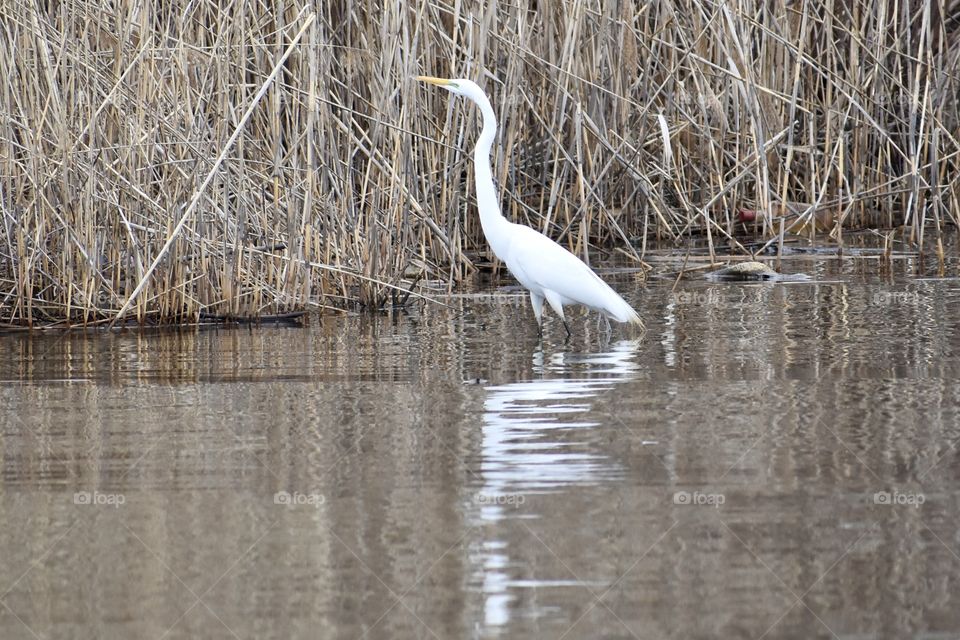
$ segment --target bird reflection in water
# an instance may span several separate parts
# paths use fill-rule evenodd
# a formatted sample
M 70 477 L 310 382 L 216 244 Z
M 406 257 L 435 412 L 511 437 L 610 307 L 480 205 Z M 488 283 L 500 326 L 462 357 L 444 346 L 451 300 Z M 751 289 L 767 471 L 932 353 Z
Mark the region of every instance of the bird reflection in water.
M 511 588 L 563 586 L 567 581 L 513 580 L 508 572 L 511 565 L 509 543 L 498 537 L 497 521 L 514 518 L 537 518 L 531 501 L 538 494 L 563 492 L 567 487 L 596 485 L 618 477 L 622 471 L 617 463 L 601 452 L 591 449 L 591 431 L 604 425 L 604 416 L 591 412 L 595 400 L 618 385 L 636 378 L 638 367 L 634 360 L 640 340 L 625 340 L 612 344 L 606 351 L 595 353 L 557 353 L 547 356 L 539 349 L 533 356 L 534 380 L 486 387 L 482 436 L 480 476 L 483 484 L 472 502 L 485 534 L 475 558 L 478 581 L 482 586 L 485 625 L 496 628 L 507 623 L 510 615 Z

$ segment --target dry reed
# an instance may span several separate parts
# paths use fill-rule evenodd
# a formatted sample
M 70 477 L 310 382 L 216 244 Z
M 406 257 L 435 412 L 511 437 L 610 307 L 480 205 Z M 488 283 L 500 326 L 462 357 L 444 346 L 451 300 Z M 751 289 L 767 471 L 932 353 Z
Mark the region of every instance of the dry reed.
M 478 128 L 474 108 L 411 80 L 416 73 L 472 77 L 491 92 L 501 125 L 496 166 L 506 216 L 542 229 L 585 258 L 612 247 L 640 257 L 651 238 L 681 243 L 694 235 L 735 246 L 744 211 L 757 212 L 750 230 L 775 243 L 789 230 L 841 239 L 847 229 L 903 226 L 907 241 L 942 252 L 940 235 L 958 222 L 960 155 L 960 2 L 774 0 L 625 2 L 485 3 L 477 1 L 386 4 L 193 1 L 150 3 L 11 0 L 0 5 L 0 323 L 194 322 L 203 317 L 256 317 L 318 307 L 381 306 L 406 297 L 419 276 L 455 284 L 488 255 L 473 207 L 469 150 Z

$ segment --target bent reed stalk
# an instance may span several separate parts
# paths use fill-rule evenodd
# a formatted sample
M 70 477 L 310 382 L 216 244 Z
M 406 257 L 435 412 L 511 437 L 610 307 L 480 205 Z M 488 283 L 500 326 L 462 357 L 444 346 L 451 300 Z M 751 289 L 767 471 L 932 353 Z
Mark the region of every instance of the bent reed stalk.
M 475 1 L 367 5 L 339 2 L 226 2 L 104 3 L 82 0 L 45 3 L 11 0 L 0 9 L 0 324 L 101 323 L 108 320 L 191 324 L 205 317 L 255 318 L 317 307 L 380 307 L 406 295 L 421 278 L 456 284 L 489 256 L 474 208 L 469 151 L 480 129 L 473 108 L 417 86 L 412 77 L 421 74 L 474 78 L 491 94 L 500 124 L 494 164 L 506 217 L 538 228 L 588 260 L 608 248 L 641 257 L 649 239 L 681 244 L 693 237 L 717 244 L 747 232 L 777 243 L 789 232 L 841 241 L 846 230 L 898 227 L 917 251 L 942 251 L 941 238 L 960 210 L 960 2 L 826 0 L 632 3 L 486 3 Z

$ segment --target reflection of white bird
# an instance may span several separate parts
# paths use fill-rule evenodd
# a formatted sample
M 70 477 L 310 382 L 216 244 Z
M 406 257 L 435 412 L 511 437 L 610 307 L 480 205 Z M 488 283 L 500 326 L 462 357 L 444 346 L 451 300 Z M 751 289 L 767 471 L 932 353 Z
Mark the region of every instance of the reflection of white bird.
M 635 310 L 583 262 L 570 252 L 546 236 L 526 226 L 509 222 L 501 214 L 491 174 L 490 152 L 496 133 L 495 115 L 488 98 L 477 84 L 464 78 L 454 80 L 420 76 L 419 80 L 440 86 L 455 94 L 464 96 L 476 103 L 482 114 L 483 128 L 474 152 L 476 187 L 479 213 L 484 234 L 495 255 L 505 263 L 508 269 L 529 292 L 532 306 L 542 335 L 542 313 L 545 300 L 563 322 L 569 337 L 570 331 L 564 316 L 563 305 L 580 304 L 597 311 L 606 318 L 642 326 L 642 322 Z

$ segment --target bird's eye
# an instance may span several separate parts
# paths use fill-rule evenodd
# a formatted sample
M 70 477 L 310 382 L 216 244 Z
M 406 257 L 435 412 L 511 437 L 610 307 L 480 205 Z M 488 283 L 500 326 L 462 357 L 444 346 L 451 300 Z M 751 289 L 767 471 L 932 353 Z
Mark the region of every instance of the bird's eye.
M 448 86 L 459 89 L 460 87 L 458 83 L 451 81 L 448 84 Z

